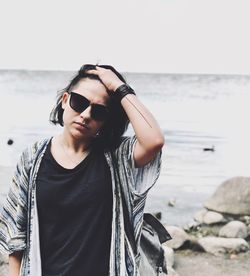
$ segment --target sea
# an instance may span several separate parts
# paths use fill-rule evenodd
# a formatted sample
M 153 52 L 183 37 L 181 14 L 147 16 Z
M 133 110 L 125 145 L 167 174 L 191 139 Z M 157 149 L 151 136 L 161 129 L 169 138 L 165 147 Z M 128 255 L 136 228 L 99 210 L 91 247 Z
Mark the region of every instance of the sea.
M 203 205 L 221 183 L 233 177 L 250 175 L 250 129 L 249 125 L 250 111 L 250 76 L 244 75 L 157 74 L 153 73 L 129 73 L 125 72 L 124 75 L 128 83 L 132 86 L 141 102 L 147 107 L 157 120 L 165 136 L 165 144 L 162 151 L 161 173 L 156 183 L 148 193 L 145 212 L 160 213 L 162 222 L 166 225 L 184 226 L 191 222 L 196 212 L 202 209 Z M 57 92 L 65 88 L 76 72 L 65 71 L 0 70 L 0 171 L 12 171 L 23 150 L 30 144 L 41 138 L 50 137 L 61 132 L 63 128 L 49 124 L 49 115 L 56 99 Z M 3 199 L 10 184 L 3 176 L 0 180 L 1 194 L 1 199 Z M 133 135 L 133 129 L 130 125 L 125 135 Z M 14 142 L 11 146 L 7 144 L 10 139 Z

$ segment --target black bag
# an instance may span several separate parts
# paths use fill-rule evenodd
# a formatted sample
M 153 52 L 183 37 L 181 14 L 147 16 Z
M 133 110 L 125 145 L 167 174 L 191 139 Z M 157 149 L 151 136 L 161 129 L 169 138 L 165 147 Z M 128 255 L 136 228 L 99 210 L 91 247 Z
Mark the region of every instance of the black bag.
M 140 276 L 163 276 L 167 275 L 167 268 L 166 259 L 164 254 L 164 250 L 162 244 L 168 240 L 172 239 L 168 232 L 158 219 L 149 213 L 144 213 L 142 229 L 139 250 L 140 255 L 139 268 Z M 136 245 L 134 236 L 131 224 L 129 220 L 128 212 L 126 204 L 122 195 L 123 208 L 124 212 L 124 219 L 125 231 L 131 243 L 132 248 L 136 253 Z
M 167 275 L 167 268 L 166 259 L 164 254 L 164 250 L 161 244 L 171 239 L 172 239 L 168 232 L 158 219 L 149 213 L 144 213 L 143 218 L 143 222 L 140 242 L 139 251 L 140 255 L 139 266 L 139 270 L 140 276 L 163 276 Z M 128 211 L 126 203 L 124 196 L 123 191 L 121 191 L 122 202 L 124 215 L 124 221 L 125 231 L 128 238 L 135 254 L 137 253 L 136 244 L 134 234 L 130 220 Z
M 165 228 L 158 219 L 149 213 L 144 213 L 144 217 L 141 236 L 139 252 L 140 252 L 141 258 L 139 266 L 140 276 L 149 276 L 160 275 L 162 276 L 167 275 L 167 268 L 166 259 L 164 254 L 164 250 L 161 244 L 172 238 Z

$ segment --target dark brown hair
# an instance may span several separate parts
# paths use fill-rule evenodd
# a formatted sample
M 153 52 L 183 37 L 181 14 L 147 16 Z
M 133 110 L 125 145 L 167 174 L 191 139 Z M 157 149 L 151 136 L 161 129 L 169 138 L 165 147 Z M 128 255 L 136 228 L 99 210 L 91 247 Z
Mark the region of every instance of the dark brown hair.
M 109 116 L 103 127 L 100 131 L 98 137 L 94 138 L 93 145 L 99 148 L 105 149 L 106 148 L 110 149 L 115 148 L 119 145 L 122 136 L 128 128 L 129 120 L 121 104 L 116 101 L 112 96 L 112 91 L 107 91 L 110 96 L 108 105 L 109 111 Z M 98 75 L 90 74 L 89 75 L 88 70 L 95 69 L 95 66 L 97 65 L 104 68 L 112 70 L 122 82 L 127 83 L 123 76 L 110 65 L 99 65 L 84 64 L 70 82 L 67 87 L 57 92 L 57 97 L 56 104 L 52 110 L 50 114 L 49 121 L 54 124 L 59 124 L 63 127 L 63 114 L 64 110 L 61 103 L 62 99 L 62 95 L 66 92 L 71 92 L 79 82 L 81 80 L 85 78 L 93 79 L 102 82 Z

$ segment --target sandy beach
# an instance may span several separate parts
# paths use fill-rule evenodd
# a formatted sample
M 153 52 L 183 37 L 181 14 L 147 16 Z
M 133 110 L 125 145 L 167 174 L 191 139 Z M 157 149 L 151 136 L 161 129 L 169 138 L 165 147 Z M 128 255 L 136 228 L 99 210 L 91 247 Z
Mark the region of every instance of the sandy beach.
M 250 269 L 250 251 L 245 253 L 241 253 L 236 255 L 232 255 L 231 260 L 229 255 L 224 255 L 216 256 L 203 252 L 196 252 L 189 250 L 180 250 L 175 252 L 175 271 L 181 276 L 186 276 L 190 275 L 199 276 L 248 276 Z

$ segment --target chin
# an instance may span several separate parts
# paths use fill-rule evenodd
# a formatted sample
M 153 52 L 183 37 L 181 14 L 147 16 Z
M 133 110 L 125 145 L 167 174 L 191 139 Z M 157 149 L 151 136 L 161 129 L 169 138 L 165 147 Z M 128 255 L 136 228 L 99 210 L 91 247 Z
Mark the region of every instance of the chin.
M 93 136 L 87 135 L 78 131 L 79 130 L 73 130 L 72 132 L 71 130 L 71 134 L 75 139 L 86 140 L 92 140 L 93 138 Z

